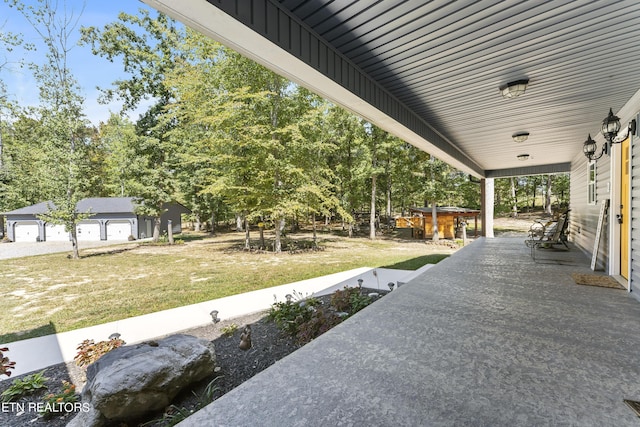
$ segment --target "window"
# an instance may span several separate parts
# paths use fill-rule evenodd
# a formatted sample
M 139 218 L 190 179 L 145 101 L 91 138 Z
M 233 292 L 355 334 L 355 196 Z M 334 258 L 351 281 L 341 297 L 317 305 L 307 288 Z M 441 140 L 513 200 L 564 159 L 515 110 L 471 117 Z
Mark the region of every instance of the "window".
M 588 164 L 588 204 L 596 204 L 597 200 L 596 187 L 596 161 L 590 161 Z

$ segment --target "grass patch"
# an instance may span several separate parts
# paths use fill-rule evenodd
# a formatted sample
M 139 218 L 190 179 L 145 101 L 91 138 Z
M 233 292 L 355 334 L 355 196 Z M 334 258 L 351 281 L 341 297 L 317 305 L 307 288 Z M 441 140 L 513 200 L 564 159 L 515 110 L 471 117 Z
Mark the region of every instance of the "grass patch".
M 436 264 L 445 258 L 449 256 L 448 254 L 429 254 L 405 260 L 394 264 L 382 266 L 382 268 L 394 269 L 403 270 L 416 270 L 427 264 Z
M 181 306 L 279 285 L 361 267 L 383 267 L 413 270 L 427 263 L 435 263 L 455 251 L 448 248 L 430 246 L 418 241 L 405 241 L 394 239 L 381 239 L 373 241 L 363 238 L 350 239 L 334 235 L 323 235 L 321 242 L 323 250 L 280 254 L 245 252 L 237 249 L 242 246 L 243 233 L 226 233 L 216 237 L 200 236 L 182 236 L 184 244 L 172 246 L 138 246 L 125 250 L 116 250 L 112 247 L 81 250 L 82 258 L 74 261 L 67 258 L 67 253 L 38 256 L 0 261 L 0 281 L 3 285 L 3 309 L 0 313 L 0 343 L 45 335 L 51 331 L 62 332 Z M 308 235 L 299 235 L 301 241 L 307 239 Z M 289 240 L 294 241 L 298 236 L 289 235 Z

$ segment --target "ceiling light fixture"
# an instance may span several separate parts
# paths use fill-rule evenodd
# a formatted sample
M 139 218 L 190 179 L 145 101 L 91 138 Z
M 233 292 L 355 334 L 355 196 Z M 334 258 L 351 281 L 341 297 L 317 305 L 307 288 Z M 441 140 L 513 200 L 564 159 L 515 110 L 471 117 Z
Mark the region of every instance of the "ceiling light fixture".
M 529 154 L 521 154 L 517 156 L 517 158 L 518 160 L 523 161 L 528 160 L 530 156 Z
M 499 88 L 501 93 L 504 98 L 515 98 L 525 93 L 528 83 L 529 79 L 524 79 L 511 82 L 504 85 Z
M 512 135 L 512 139 L 517 143 L 525 142 L 528 138 L 530 134 L 528 133 L 530 132 L 517 132 Z

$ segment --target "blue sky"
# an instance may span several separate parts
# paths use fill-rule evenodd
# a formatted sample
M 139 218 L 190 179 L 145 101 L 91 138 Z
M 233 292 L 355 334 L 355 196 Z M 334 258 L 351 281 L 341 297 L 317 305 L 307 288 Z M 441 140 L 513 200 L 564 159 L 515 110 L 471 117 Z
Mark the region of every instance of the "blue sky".
M 0 63 L 8 61 L 7 65 L 0 70 L 0 79 L 6 84 L 8 97 L 16 101 L 22 106 L 38 105 L 38 89 L 29 69 L 20 67 L 13 63 L 22 59 L 40 64 L 45 62 L 44 49 L 38 35 L 20 13 L 6 4 L 4 0 L 0 0 L 0 31 L 22 34 L 25 42 L 33 43 L 40 48 L 39 52 L 28 52 L 20 48 L 8 53 L 4 47 L 0 45 Z M 85 102 L 85 114 L 95 126 L 101 121 L 107 121 L 110 111 L 119 112 L 121 104 L 117 102 L 107 105 L 102 105 L 97 102 L 99 92 L 96 87 L 109 88 L 114 80 L 126 77 L 121 64 L 116 62 L 112 63 L 101 57 L 92 54 L 89 46 L 74 46 L 69 55 L 69 65 L 74 76 L 79 83 Z M 56 1 L 61 9 L 66 5 L 66 9 L 78 15 L 82 10 L 84 3 L 84 10 L 79 20 L 79 25 L 71 40 L 74 44 L 80 39 L 79 26 L 94 26 L 100 28 L 109 23 L 117 20 L 117 16 L 120 10 L 135 15 L 140 8 L 150 9 L 148 6 L 136 0 L 61 0 Z M 26 5 L 37 5 L 37 0 L 22 0 Z M 131 116 L 135 120 L 138 115 L 135 111 Z

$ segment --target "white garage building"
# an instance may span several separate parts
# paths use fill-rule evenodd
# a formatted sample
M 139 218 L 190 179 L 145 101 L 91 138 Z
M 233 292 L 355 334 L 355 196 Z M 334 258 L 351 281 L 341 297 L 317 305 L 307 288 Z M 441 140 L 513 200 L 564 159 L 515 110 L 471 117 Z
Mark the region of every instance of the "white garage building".
M 152 236 L 153 222 L 154 218 L 136 214 L 136 197 L 122 197 L 120 198 L 87 198 L 78 202 L 77 209 L 78 213 L 91 213 L 90 217 L 80 222 L 77 226 L 77 237 L 79 241 L 122 240 L 147 238 Z M 70 241 L 70 233 L 66 231 L 63 225 L 48 223 L 39 217 L 49 212 L 52 202 L 42 202 L 37 204 L 4 213 L 7 224 L 7 236 L 12 242 Z M 166 232 L 170 220 L 172 224 L 173 233 L 181 232 L 181 214 L 190 212 L 183 206 L 175 202 L 166 206 L 166 210 L 161 219 L 161 232 Z

